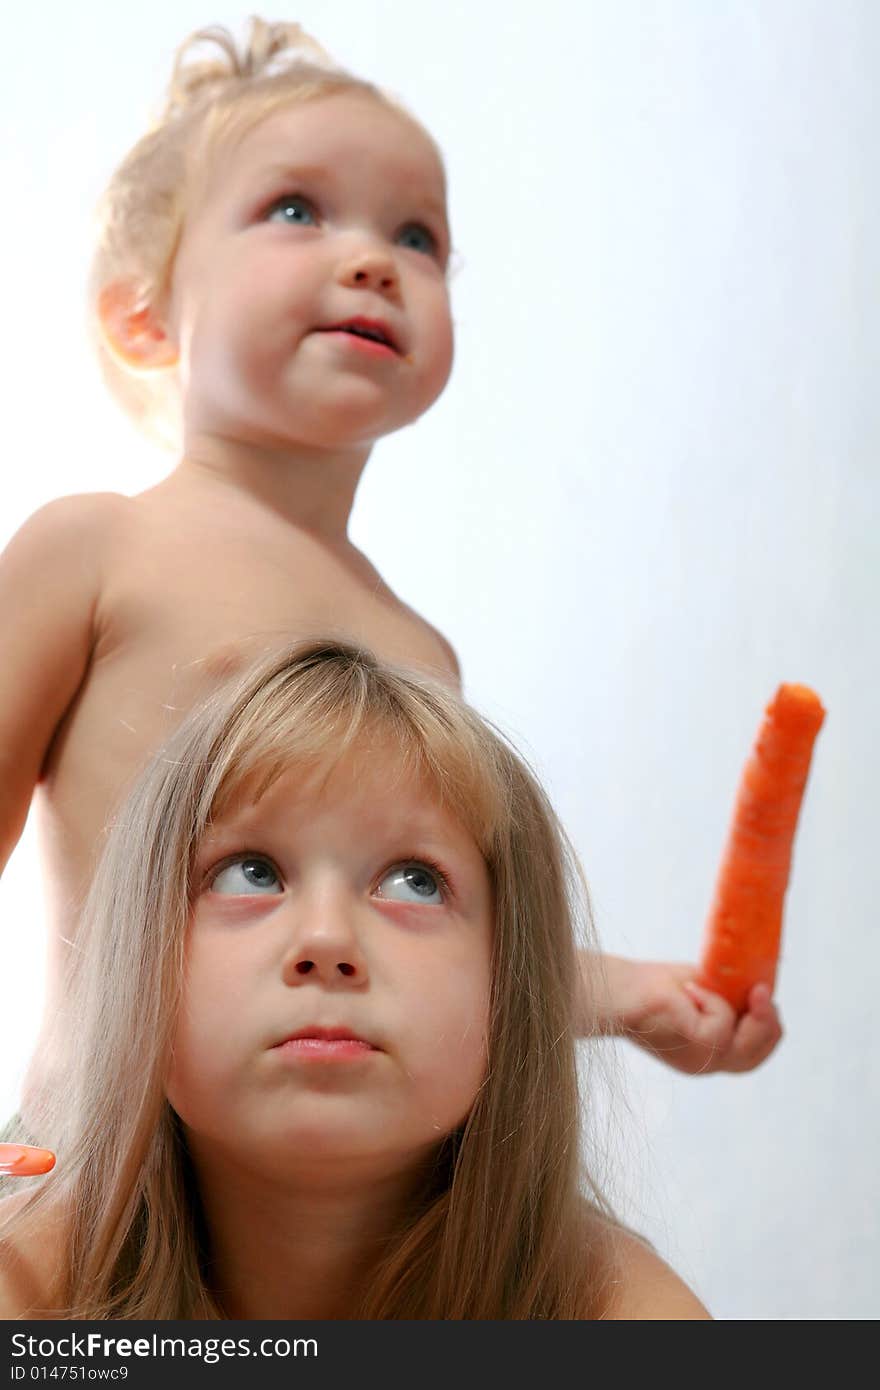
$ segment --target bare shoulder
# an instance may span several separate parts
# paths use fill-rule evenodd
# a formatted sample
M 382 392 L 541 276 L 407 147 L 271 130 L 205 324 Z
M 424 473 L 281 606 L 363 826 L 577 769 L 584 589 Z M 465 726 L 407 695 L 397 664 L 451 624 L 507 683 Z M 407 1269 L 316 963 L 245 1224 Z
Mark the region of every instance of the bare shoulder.
M 436 628 L 422 619 L 437 645 L 440 655 L 440 662 L 437 668 L 437 673 L 441 680 L 451 685 L 457 693 L 461 693 L 462 678 L 460 664 L 454 648 L 445 636 Z
M 417 638 L 408 640 L 406 656 L 402 663 L 406 668 L 448 687 L 459 696 L 462 692 L 461 670 L 454 648 L 440 631 L 408 605 L 400 604 L 417 629 Z
M 97 558 L 101 542 L 115 534 L 122 521 L 131 511 L 131 499 L 116 493 L 95 493 L 64 496 L 43 505 L 26 520 L 11 541 L 8 550 L 25 558 L 32 553 L 35 558 L 46 556 L 58 560 L 74 554 L 78 555 L 81 562 Z
M 64 1224 L 56 1209 L 44 1211 L 21 1229 L 17 1229 L 14 1218 L 28 1202 L 30 1193 L 22 1193 L 0 1200 L 0 1320 L 15 1320 L 37 1316 L 58 1301 L 63 1254 Z
M 95 492 L 66 495 L 49 501 L 32 514 L 27 525 L 38 521 L 45 525 L 71 525 L 98 527 L 109 524 L 134 510 L 134 499 L 119 493 L 107 492 Z
M 432 677 L 452 687 L 456 693 L 461 693 L 461 669 L 455 650 L 443 633 L 409 605 L 396 598 L 401 608 L 416 625 L 425 641 L 424 660 L 420 663 Z M 406 664 L 413 665 L 412 657 Z
M 682 1279 L 641 1239 L 625 1230 L 615 1231 L 612 1242 L 616 1269 L 615 1285 L 604 1318 L 611 1320 L 711 1320 L 711 1315 Z
M 455 650 L 446 637 L 422 615 L 393 591 L 368 558 L 361 551 L 356 551 L 357 562 L 363 575 L 368 577 L 374 594 L 383 596 L 384 601 L 393 607 L 397 615 L 405 620 L 405 656 L 400 663 L 407 668 L 420 670 L 430 677 L 450 686 L 459 694 L 461 690 L 461 670 Z M 386 650 L 394 661 L 393 648 L 389 643 Z M 397 638 L 398 644 L 401 633 L 398 627 Z

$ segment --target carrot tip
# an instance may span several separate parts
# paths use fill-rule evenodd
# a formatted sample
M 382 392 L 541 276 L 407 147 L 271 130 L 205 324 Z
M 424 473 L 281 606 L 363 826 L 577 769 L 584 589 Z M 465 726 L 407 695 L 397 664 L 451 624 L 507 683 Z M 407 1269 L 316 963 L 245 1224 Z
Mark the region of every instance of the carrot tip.
M 827 712 L 818 696 L 810 687 L 795 683 L 783 683 L 778 688 L 774 696 L 766 708 L 767 715 L 778 720 L 801 723 L 805 725 L 814 726 L 817 731 L 825 718 Z

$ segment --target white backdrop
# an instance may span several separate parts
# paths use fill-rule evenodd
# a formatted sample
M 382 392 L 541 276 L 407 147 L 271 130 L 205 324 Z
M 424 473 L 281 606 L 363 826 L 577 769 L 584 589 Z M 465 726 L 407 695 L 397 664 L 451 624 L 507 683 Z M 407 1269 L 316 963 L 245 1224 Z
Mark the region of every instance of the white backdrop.
M 878 1314 L 878 1072 L 872 1014 L 878 976 L 877 736 L 878 301 L 877 95 L 880 8 L 868 0 L 614 0 L 445 4 L 436 14 L 401 0 L 304 0 L 284 17 L 300 19 L 341 61 L 399 94 L 433 131 L 448 159 L 453 236 L 465 263 L 453 286 L 458 355 L 450 387 L 426 418 L 378 446 L 362 486 L 352 532 L 399 593 L 448 633 L 463 660 L 467 694 L 536 760 L 588 869 L 603 943 L 614 951 L 676 960 L 695 957 L 738 774 L 764 703 L 782 679 L 813 684 L 827 706 L 796 850 L 779 995 L 788 1037 L 770 1063 L 747 1077 L 682 1078 L 631 1048 L 622 1049 L 636 1129 L 620 1159 L 629 1212 L 721 1318 L 875 1318 Z M 45 500 L 72 491 L 140 491 L 170 463 L 140 442 L 101 386 L 81 325 L 92 207 L 112 167 L 141 132 L 163 89 L 174 47 L 189 30 L 216 21 L 239 27 L 248 12 L 224 1 L 156 0 L 150 7 L 52 1 L 9 20 L 2 103 L 5 483 L 0 542 Z M 0 884 L 0 1103 L 11 1112 L 39 1012 L 42 951 L 38 870 L 30 827 Z

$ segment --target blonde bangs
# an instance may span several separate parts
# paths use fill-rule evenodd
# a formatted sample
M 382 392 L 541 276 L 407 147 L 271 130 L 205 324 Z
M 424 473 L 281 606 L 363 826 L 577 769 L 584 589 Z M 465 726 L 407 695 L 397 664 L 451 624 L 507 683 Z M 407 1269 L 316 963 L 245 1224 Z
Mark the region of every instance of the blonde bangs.
M 323 769 L 328 777 L 339 764 L 353 761 L 365 771 L 378 772 L 389 786 L 422 782 L 467 830 L 490 865 L 497 832 L 505 817 L 510 796 L 503 746 L 452 694 L 447 698 L 442 688 L 405 673 L 382 668 L 352 649 L 349 664 L 339 663 L 340 647 L 313 649 L 315 664 L 298 662 L 294 672 L 290 663 L 242 704 L 211 751 L 211 771 L 203 791 L 203 826 L 225 820 L 234 805 L 259 801 L 284 774 L 299 768 L 304 775 Z

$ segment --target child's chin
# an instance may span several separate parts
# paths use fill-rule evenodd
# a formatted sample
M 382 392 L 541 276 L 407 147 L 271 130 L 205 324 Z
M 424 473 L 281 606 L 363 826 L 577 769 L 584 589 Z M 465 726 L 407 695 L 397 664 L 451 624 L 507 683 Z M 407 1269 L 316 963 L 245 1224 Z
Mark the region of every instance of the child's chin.
M 269 1178 L 286 1183 L 320 1187 L 349 1186 L 355 1178 L 360 1182 L 398 1176 L 413 1157 L 406 1146 L 389 1145 L 387 1135 L 346 1132 L 341 1128 L 312 1125 L 306 1125 L 277 1134 L 272 1139 L 264 1138 L 261 1145 L 248 1147 L 247 1160 L 249 1168 L 262 1170 Z

